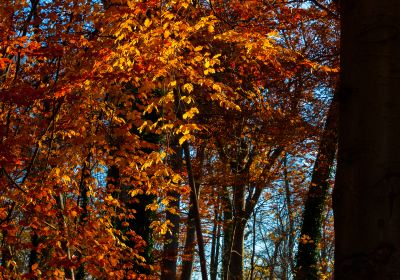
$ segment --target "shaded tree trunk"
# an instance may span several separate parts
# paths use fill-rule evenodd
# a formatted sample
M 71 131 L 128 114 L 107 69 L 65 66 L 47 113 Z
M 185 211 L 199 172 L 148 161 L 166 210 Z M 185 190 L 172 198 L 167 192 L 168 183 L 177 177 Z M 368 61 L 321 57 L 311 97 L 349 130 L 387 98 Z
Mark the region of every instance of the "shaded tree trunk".
M 217 276 L 218 266 L 218 253 L 219 238 L 220 222 L 219 224 L 220 216 L 220 195 L 218 195 L 218 198 L 216 203 L 214 206 L 214 218 L 212 234 L 211 250 L 210 263 L 210 278 L 211 280 L 215 280 Z M 213 190 L 213 194 L 215 195 L 214 188 Z
M 197 242 L 199 252 L 200 266 L 201 270 L 202 280 L 208 280 L 207 272 L 205 254 L 204 244 L 201 227 L 201 221 L 198 202 L 198 197 L 196 184 L 193 172 L 190 155 L 189 144 L 186 140 L 182 145 L 183 147 L 184 153 L 189 182 L 190 190 L 191 188 L 190 194 L 192 202 L 193 200 L 194 218 L 196 232 Z
M 185 246 L 183 252 L 184 257 L 182 263 L 182 267 L 181 280 L 190 280 L 192 277 L 192 273 L 194 257 L 195 241 L 196 236 L 195 215 L 196 215 L 195 211 L 195 207 L 194 203 L 196 203 L 192 195 L 190 198 L 190 203 L 188 216 L 187 227 L 187 231 L 185 241 Z M 205 153 L 205 149 L 203 145 L 199 150 L 197 156 L 199 160 L 199 169 L 195 178 L 195 186 L 197 195 L 199 195 L 200 187 L 200 183 L 202 175 L 202 170 L 204 159 Z
M 84 231 L 84 226 L 89 213 L 87 208 L 89 201 L 88 192 L 87 181 L 91 176 L 90 163 L 91 157 L 91 153 L 89 152 L 87 157 L 85 161 L 83 162 L 82 167 L 80 185 L 80 196 L 78 200 L 78 206 L 82 207 L 82 212 L 79 218 L 79 223 Z M 81 280 L 85 279 L 85 266 L 82 262 L 76 272 L 76 280 Z M 83 257 L 81 253 L 78 253 L 78 258 L 80 262 Z
M 297 256 L 296 273 L 295 280 L 315 280 L 320 279 L 318 272 L 318 244 L 321 238 L 321 228 L 329 187 L 328 182 L 334 162 L 336 152 L 337 138 L 337 97 L 334 97 L 330 106 L 323 133 L 320 140 L 319 149 L 315 163 L 313 173 L 304 207 L 303 218 Z
M 235 219 L 233 234 L 232 244 L 230 254 L 230 258 L 228 278 L 226 279 L 239 280 L 243 280 L 243 268 L 244 236 L 244 232 L 247 221 L 240 218 Z
M 247 220 L 244 216 L 244 211 L 245 201 L 244 197 L 245 193 L 245 187 L 243 183 L 239 182 L 239 184 L 234 187 L 234 208 L 233 231 L 232 242 L 230 250 L 230 258 L 228 266 L 228 275 L 227 279 L 243 280 L 243 272 L 244 236 L 244 232 Z
M 400 279 L 400 159 L 400 76 L 400 0 L 367 0 L 361 1 L 341 0 L 342 40 L 340 108 L 338 164 L 333 200 L 335 223 L 335 279 L 346 280 L 368 279 Z
M 222 196 L 223 214 L 223 235 L 222 258 L 222 279 L 227 279 L 229 271 L 230 255 L 232 243 L 233 231 L 233 222 L 232 205 L 231 200 L 229 196 L 228 190 L 225 188 L 224 192 Z
M 167 220 L 171 221 L 172 225 L 171 232 L 168 232 L 165 237 L 164 249 L 163 256 L 161 274 L 161 280 L 177 279 L 177 263 L 179 243 L 180 218 L 179 214 L 174 214 L 168 211 L 167 210 L 166 217 Z M 183 163 L 182 160 L 182 148 L 179 146 L 177 138 L 172 141 L 172 144 L 175 154 L 171 156 L 170 160 L 172 168 L 176 172 L 181 172 Z M 180 202 L 180 196 L 179 192 L 172 192 L 168 195 L 174 199 L 170 202 L 170 206 L 178 210 Z
M 288 265 L 287 265 L 290 269 L 290 273 L 289 270 L 287 274 L 288 276 L 292 274 L 293 274 L 295 267 L 293 254 L 295 237 L 294 219 L 292 203 L 292 196 L 290 188 L 290 184 L 288 176 L 287 163 L 287 154 L 285 154 L 284 161 L 284 177 L 285 193 L 286 205 L 287 209 L 288 229 L 287 229 L 289 233 L 287 239 L 287 245 L 288 247 L 286 251 L 286 257 Z
M 183 250 L 182 271 L 181 276 L 181 280 L 190 280 L 191 278 L 193 266 L 194 254 L 195 245 L 196 231 L 194 220 L 194 207 L 192 206 L 194 202 L 191 198 L 190 201 L 190 206 L 187 220 L 188 220 L 186 237 L 185 240 L 185 245 Z

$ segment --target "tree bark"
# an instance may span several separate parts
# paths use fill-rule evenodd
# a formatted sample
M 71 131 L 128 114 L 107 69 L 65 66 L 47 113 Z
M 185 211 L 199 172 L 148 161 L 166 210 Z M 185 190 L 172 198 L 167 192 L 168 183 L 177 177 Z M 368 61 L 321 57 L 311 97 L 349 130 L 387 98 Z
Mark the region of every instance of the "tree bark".
M 190 202 L 187 225 L 187 231 L 186 235 L 184 251 L 183 250 L 184 258 L 182 262 L 182 267 L 181 280 L 190 280 L 192 277 L 192 273 L 194 257 L 195 241 L 196 236 L 195 215 L 196 215 L 194 203 L 193 196 L 190 197 Z M 195 178 L 195 182 L 196 194 L 199 195 L 200 187 L 199 188 L 202 175 L 202 169 L 204 161 L 205 151 L 205 146 L 201 146 L 198 152 L 199 165 L 199 169 Z
M 320 142 L 319 149 L 315 163 L 311 181 L 305 204 L 303 215 L 303 219 L 297 256 L 296 273 L 295 280 L 316 280 L 320 279 L 318 272 L 318 244 L 320 241 L 322 220 L 329 188 L 328 182 L 334 162 L 336 152 L 337 138 L 337 99 L 335 96 L 331 103 L 324 129 Z
M 230 255 L 229 271 L 228 276 L 228 280 L 243 280 L 243 258 L 244 232 L 247 221 L 239 218 L 235 222 L 234 226 L 232 243 Z
M 240 181 L 239 184 L 234 187 L 234 217 L 232 242 L 231 246 L 229 263 L 228 268 L 228 275 L 227 279 L 238 280 L 243 280 L 243 255 L 244 247 L 243 249 L 244 241 L 244 233 L 245 227 L 247 220 L 244 216 L 244 209 L 245 201 L 244 197 L 245 193 L 245 187 Z
M 400 0 L 366 0 L 362 1 L 342 0 L 341 5 L 342 46 L 338 165 L 333 200 L 335 223 L 335 279 L 345 280 L 371 279 L 399 279 L 400 273 L 400 95 Z
M 166 234 L 164 248 L 162 264 L 161 277 L 162 280 L 177 279 L 177 264 L 179 243 L 180 218 L 179 214 L 174 214 L 167 211 L 166 215 L 166 219 L 171 221 L 172 225 L 171 232 Z M 183 164 L 182 157 L 182 149 L 179 145 L 177 139 L 173 139 L 172 143 L 175 154 L 172 155 L 170 159 L 171 165 L 174 172 L 181 172 Z M 172 192 L 168 194 L 175 199 L 170 203 L 170 206 L 178 210 L 180 202 L 180 196 L 179 192 Z
M 193 201 L 194 213 L 194 218 L 196 231 L 197 241 L 199 252 L 200 264 L 201 270 L 202 280 L 208 280 L 207 272 L 205 254 L 204 244 L 201 227 L 201 220 L 199 210 L 197 190 L 195 184 L 195 180 L 192 168 L 190 155 L 189 144 L 186 140 L 182 145 L 183 147 L 184 153 L 189 181 L 189 185 L 191 190 L 190 195 Z
M 222 196 L 223 214 L 223 235 L 222 258 L 222 279 L 225 280 L 227 279 L 229 272 L 230 255 L 232 243 L 233 231 L 233 223 L 232 216 L 233 218 L 232 209 L 232 205 L 227 188 L 225 188 Z
M 210 263 L 210 278 L 211 280 L 215 280 L 217 275 L 218 267 L 218 255 L 217 249 L 219 241 L 219 232 L 220 222 L 219 224 L 220 209 L 219 204 L 220 206 L 220 196 L 218 195 L 217 201 L 215 205 L 214 206 L 214 218 L 212 234 L 211 250 Z M 213 189 L 213 193 L 215 196 L 215 193 Z

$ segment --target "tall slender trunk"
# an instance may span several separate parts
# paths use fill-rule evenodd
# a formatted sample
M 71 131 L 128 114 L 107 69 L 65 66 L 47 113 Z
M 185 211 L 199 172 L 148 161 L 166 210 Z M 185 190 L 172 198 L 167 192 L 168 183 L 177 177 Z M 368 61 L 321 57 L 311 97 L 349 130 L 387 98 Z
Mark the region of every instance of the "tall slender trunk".
M 400 0 L 365 0 L 361 1 L 341 0 L 341 76 L 339 135 L 338 164 L 333 199 L 335 226 L 335 279 L 345 280 L 350 279 L 354 280 L 363 279 L 375 280 L 380 279 L 399 279 L 400 275 L 400 134 L 400 116 Z
M 324 129 L 320 142 L 318 154 L 315 163 L 311 181 L 305 204 L 303 215 L 303 219 L 301 231 L 301 238 L 298 245 L 296 272 L 295 280 L 315 280 L 320 279 L 318 272 L 318 244 L 320 241 L 322 220 L 329 188 L 328 182 L 334 162 L 336 152 L 337 138 L 337 98 L 335 94 L 330 107 Z
M 194 203 L 195 203 L 193 196 L 190 196 L 189 209 L 187 225 L 187 229 L 185 241 L 185 246 L 183 252 L 184 257 L 182 263 L 182 267 L 181 280 L 190 280 L 192 277 L 192 273 L 194 257 L 195 241 L 196 236 L 195 215 L 196 215 L 195 211 L 195 207 Z M 200 184 L 202 176 L 202 170 L 204 161 L 205 153 L 205 147 L 202 145 L 198 151 L 197 155 L 199 162 L 199 170 L 195 176 L 194 174 L 196 193 L 198 197 L 200 190 Z
M 222 279 L 225 280 L 227 279 L 229 272 L 230 255 L 232 243 L 233 233 L 233 222 L 232 217 L 233 219 L 232 205 L 227 188 L 226 187 L 222 196 L 223 214 L 223 237 L 222 260 Z
M 234 208 L 233 231 L 233 235 L 230 253 L 230 259 L 228 267 L 228 275 L 227 279 L 238 280 L 243 280 L 243 270 L 244 238 L 244 232 L 247 220 L 244 216 L 244 212 L 245 200 L 244 196 L 245 194 L 245 187 L 242 182 L 238 182 L 234 187 L 234 195 L 233 200 Z
M 91 153 L 89 152 L 82 166 L 80 185 L 80 196 L 78 200 L 78 205 L 83 209 L 80 215 L 79 220 L 80 227 L 84 230 L 84 226 L 86 222 L 86 218 L 88 217 L 88 210 L 87 208 L 89 200 L 88 194 L 87 179 L 89 179 L 91 175 L 90 167 Z M 81 263 L 77 270 L 76 275 L 76 280 L 83 280 L 85 277 L 85 267 L 84 263 Z M 80 262 L 83 257 L 81 253 L 77 255 Z
M 289 180 L 288 176 L 287 163 L 287 154 L 285 154 L 284 159 L 284 177 L 285 195 L 287 211 L 288 227 L 287 232 L 288 230 L 287 242 L 288 240 L 287 257 L 287 261 L 289 265 L 290 271 L 288 274 L 289 275 L 294 272 L 295 268 L 295 266 L 293 256 L 294 242 L 295 236 L 293 233 L 295 232 L 294 225 L 294 219 L 292 205 L 292 200 Z
M 252 280 L 254 279 L 255 258 L 256 248 L 256 213 L 257 212 L 253 211 L 253 216 L 252 235 L 252 251 L 250 263 L 250 274 L 249 279 Z
M 199 209 L 197 189 L 196 188 L 195 180 L 192 168 L 190 155 L 189 144 L 186 140 L 182 145 L 183 147 L 184 153 L 189 182 L 190 188 L 191 190 L 190 195 L 193 202 L 194 213 L 194 217 L 196 232 L 197 241 L 199 253 L 202 280 L 208 280 L 207 271 L 204 244 L 201 227 L 201 221 Z
M 220 209 L 219 204 L 220 206 L 220 196 L 218 195 L 217 201 L 215 205 L 214 206 L 214 218 L 212 234 L 211 250 L 210 263 L 210 278 L 211 280 L 215 280 L 217 275 L 218 265 L 218 255 L 217 248 L 219 240 L 219 232 L 220 222 L 219 224 Z M 213 194 L 215 195 L 215 193 L 213 190 Z
M 246 221 L 235 221 L 234 232 L 230 255 L 231 253 L 230 259 L 228 279 L 237 280 L 243 280 L 243 263 L 244 237 L 244 233 Z
M 185 245 L 183 251 L 182 269 L 181 276 L 181 280 L 190 280 L 192 275 L 193 264 L 194 256 L 195 243 L 196 233 L 196 229 L 194 219 L 195 214 L 193 204 L 194 202 L 191 196 L 189 204 L 190 204 L 187 221 L 187 229 L 185 241 Z
M 170 221 L 172 224 L 171 232 L 168 232 L 165 237 L 161 274 L 161 280 L 177 279 L 177 263 L 179 244 L 180 218 L 179 214 L 174 214 L 168 211 L 167 211 L 166 215 L 166 219 Z M 171 166 L 175 172 L 180 173 L 182 170 L 183 161 L 182 160 L 182 149 L 179 145 L 177 139 L 174 139 L 172 142 L 173 149 L 175 153 L 170 157 Z M 177 209 L 179 209 L 180 201 L 180 196 L 179 192 L 170 192 L 168 195 L 174 199 L 170 203 L 170 207 Z
M 29 257 L 29 272 L 32 272 L 32 265 L 39 262 L 38 249 L 38 247 L 40 243 L 39 237 L 35 231 L 32 235 L 31 239 L 32 247 Z

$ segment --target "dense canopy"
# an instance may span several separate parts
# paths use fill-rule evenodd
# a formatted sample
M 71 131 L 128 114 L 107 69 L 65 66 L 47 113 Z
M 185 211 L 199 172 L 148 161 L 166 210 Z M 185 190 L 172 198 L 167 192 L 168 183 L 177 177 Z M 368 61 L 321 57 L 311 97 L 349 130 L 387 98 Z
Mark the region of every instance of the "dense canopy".
M 339 37 L 337 7 L 332 1 L 272 0 L 28 0 L 1 0 L 0 8 L 0 274 L 3 279 L 294 279 L 333 279 L 333 222 L 330 198 L 336 148 L 336 103 Z

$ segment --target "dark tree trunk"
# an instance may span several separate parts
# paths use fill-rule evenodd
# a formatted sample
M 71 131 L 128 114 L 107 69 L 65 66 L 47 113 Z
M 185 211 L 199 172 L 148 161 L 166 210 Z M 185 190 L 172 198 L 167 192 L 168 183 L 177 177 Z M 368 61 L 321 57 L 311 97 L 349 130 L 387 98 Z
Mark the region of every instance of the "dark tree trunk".
M 40 245 L 39 238 L 39 237 L 36 232 L 34 232 L 31 238 L 32 248 L 29 257 L 29 271 L 31 274 L 32 270 L 32 265 L 39 262 L 38 249 L 39 243 Z
M 184 249 L 183 253 L 184 257 L 182 263 L 182 267 L 181 280 L 190 280 L 192 277 L 192 273 L 195 249 L 196 228 L 195 223 L 195 207 L 194 203 L 195 203 L 193 195 L 190 198 L 190 203 L 188 217 L 187 226 L 187 230 Z M 195 182 L 196 194 L 199 195 L 200 187 L 200 180 L 201 182 L 203 163 L 204 163 L 205 149 L 203 145 L 198 151 L 197 155 L 199 162 L 199 168 L 197 173 L 195 177 Z
M 309 189 L 305 203 L 301 233 L 301 238 L 298 245 L 298 249 L 295 280 L 317 280 L 320 278 L 318 274 L 318 246 L 321 236 L 321 228 L 329 187 L 328 182 L 334 162 L 336 152 L 337 138 L 337 102 L 335 96 L 330 107 L 322 136 L 320 140 L 319 149 L 315 164 Z
M 161 280 L 177 279 L 177 263 L 179 244 L 180 218 L 179 214 L 174 214 L 168 211 L 167 210 L 166 217 L 167 220 L 171 221 L 172 225 L 171 232 L 166 233 L 165 240 L 161 273 Z M 170 161 L 174 172 L 180 173 L 182 170 L 182 149 L 179 145 L 177 139 L 174 139 L 172 144 L 175 154 L 171 156 Z M 177 210 L 179 209 L 180 199 L 180 194 L 177 192 L 170 192 L 169 196 L 173 197 L 174 200 L 170 202 L 170 207 L 174 208 Z
M 240 219 L 235 219 L 234 230 L 230 255 L 229 271 L 227 279 L 232 280 L 243 280 L 243 258 L 244 232 L 247 221 Z
M 346 280 L 367 279 L 371 280 L 386 279 L 400 279 L 400 68 L 400 0 L 365 0 L 361 1 L 341 0 L 342 33 L 340 109 L 338 166 L 333 201 L 335 220 L 335 279 Z
M 193 201 L 194 217 L 195 227 L 196 231 L 197 243 L 199 252 L 200 266 L 201 270 L 202 280 L 207 280 L 208 278 L 207 273 L 204 244 L 201 227 L 201 219 L 199 209 L 197 189 L 193 171 L 190 156 L 189 144 L 186 140 L 183 145 L 184 154 L 188 176 L 189 184 L 191 190 L 190 192 L 191 200 Z
M 82 212 L 79 218 L 79 223 L 83 231 L 88 215 L 88 211 L 87 207 L 89 202 L 88 192 L 87 181 L 91 176 L 90 164 L 91 156 L 90 152 L 87 157 L 82 166 L 82 170 L 80 184 L 80 196 L 78 200 L 78 205 L 82 208 Z M 82 262 L 77 270 L 75 280 L 81 280 L 85 279 L 85 264 Z M 78 252 L 78 258 L 80 262 L 83 257 L 82 254 Z
M 183 253 L 182 267 L 181 280 L 190 280 L 191 278 L 192 273 L 194 256 L 195 242 L 196 235 L 194 217 L 195 214 L 193 205 L 194 201 L 190 198 L 190 204 L 188 216 L 187 227 L 187 231 L 185 240 L 185 244 L 184 248 Z
M 233 201 L 234 207 L 233 231 L 232 242 L 230 253 L 230 259 L 228 267 L 228 275 L 227 279 L 238 280 L 243 280 L 243 259 L 244 247 L 243 249 L 244 241 L 244 232 L 247 220 L 244 216 L 245 198 L 245 187 L 243 182 L 238 182 L 238 184 L 234 186 L 234 197 Z
M 153 263 L 152 253 L 153 243 L 152 231 L 150 227 L 154 214 L 151 210 L 147 210 L 146 206 L 152 203 L 154 197 L 146 194 L 136 195 L 133 199 L 128 193 L 130 187 L 121 184 L 120 172 L 119 167 L 114 165 L 109 168 L 107 176 L 107 187 L 114 197 L 120 201 L 125 208 L 124 212 L 133 214 L 134 218 L 125 219 L 124 222 L 128 222 L 128 225 L 123 225 L 123 220 L 115 219 L 113 223 L 116 228 L 121 231 L 123 235 L 127 236 L 129 240 L 123 240 L 126 246 L 133 248 L 136 246 L 136 242 L 135 242 L 129 238 L 130 236 L 129 232 L 133 231 L 143 239 L 146 243 L 141 254 L 145 261 L 144 265 L 135 265 L 132 269 L 136 272 L 144 274 L 150 274 L 150 269 L 146 266 Z
M 226 187 L 222 196 L 223 214 L 223 236 L 222 259 L 222 279 L 225 280 L 227 279 L 229 271 L 230 255 L 232 243 L 233 231 L 233 225 L 232 216 L 233 218 L 232 209 L 232 204 Z
M 210 278 L 211 280 L 215 280 L 217 275 L 218 267 L 218 254 L 217 249 L 219 241 L 219 234 L 220 222 L 219 224 L 220 209 L 219 204 L 220 206 L 220 197 L 218 194 L 218 198 L 216 203 L 214 206 L 214 218 L 212 234 L 211 250 L 210 263 Z M 213 194 L 215 195 L 215 193 L 213 190 Z

